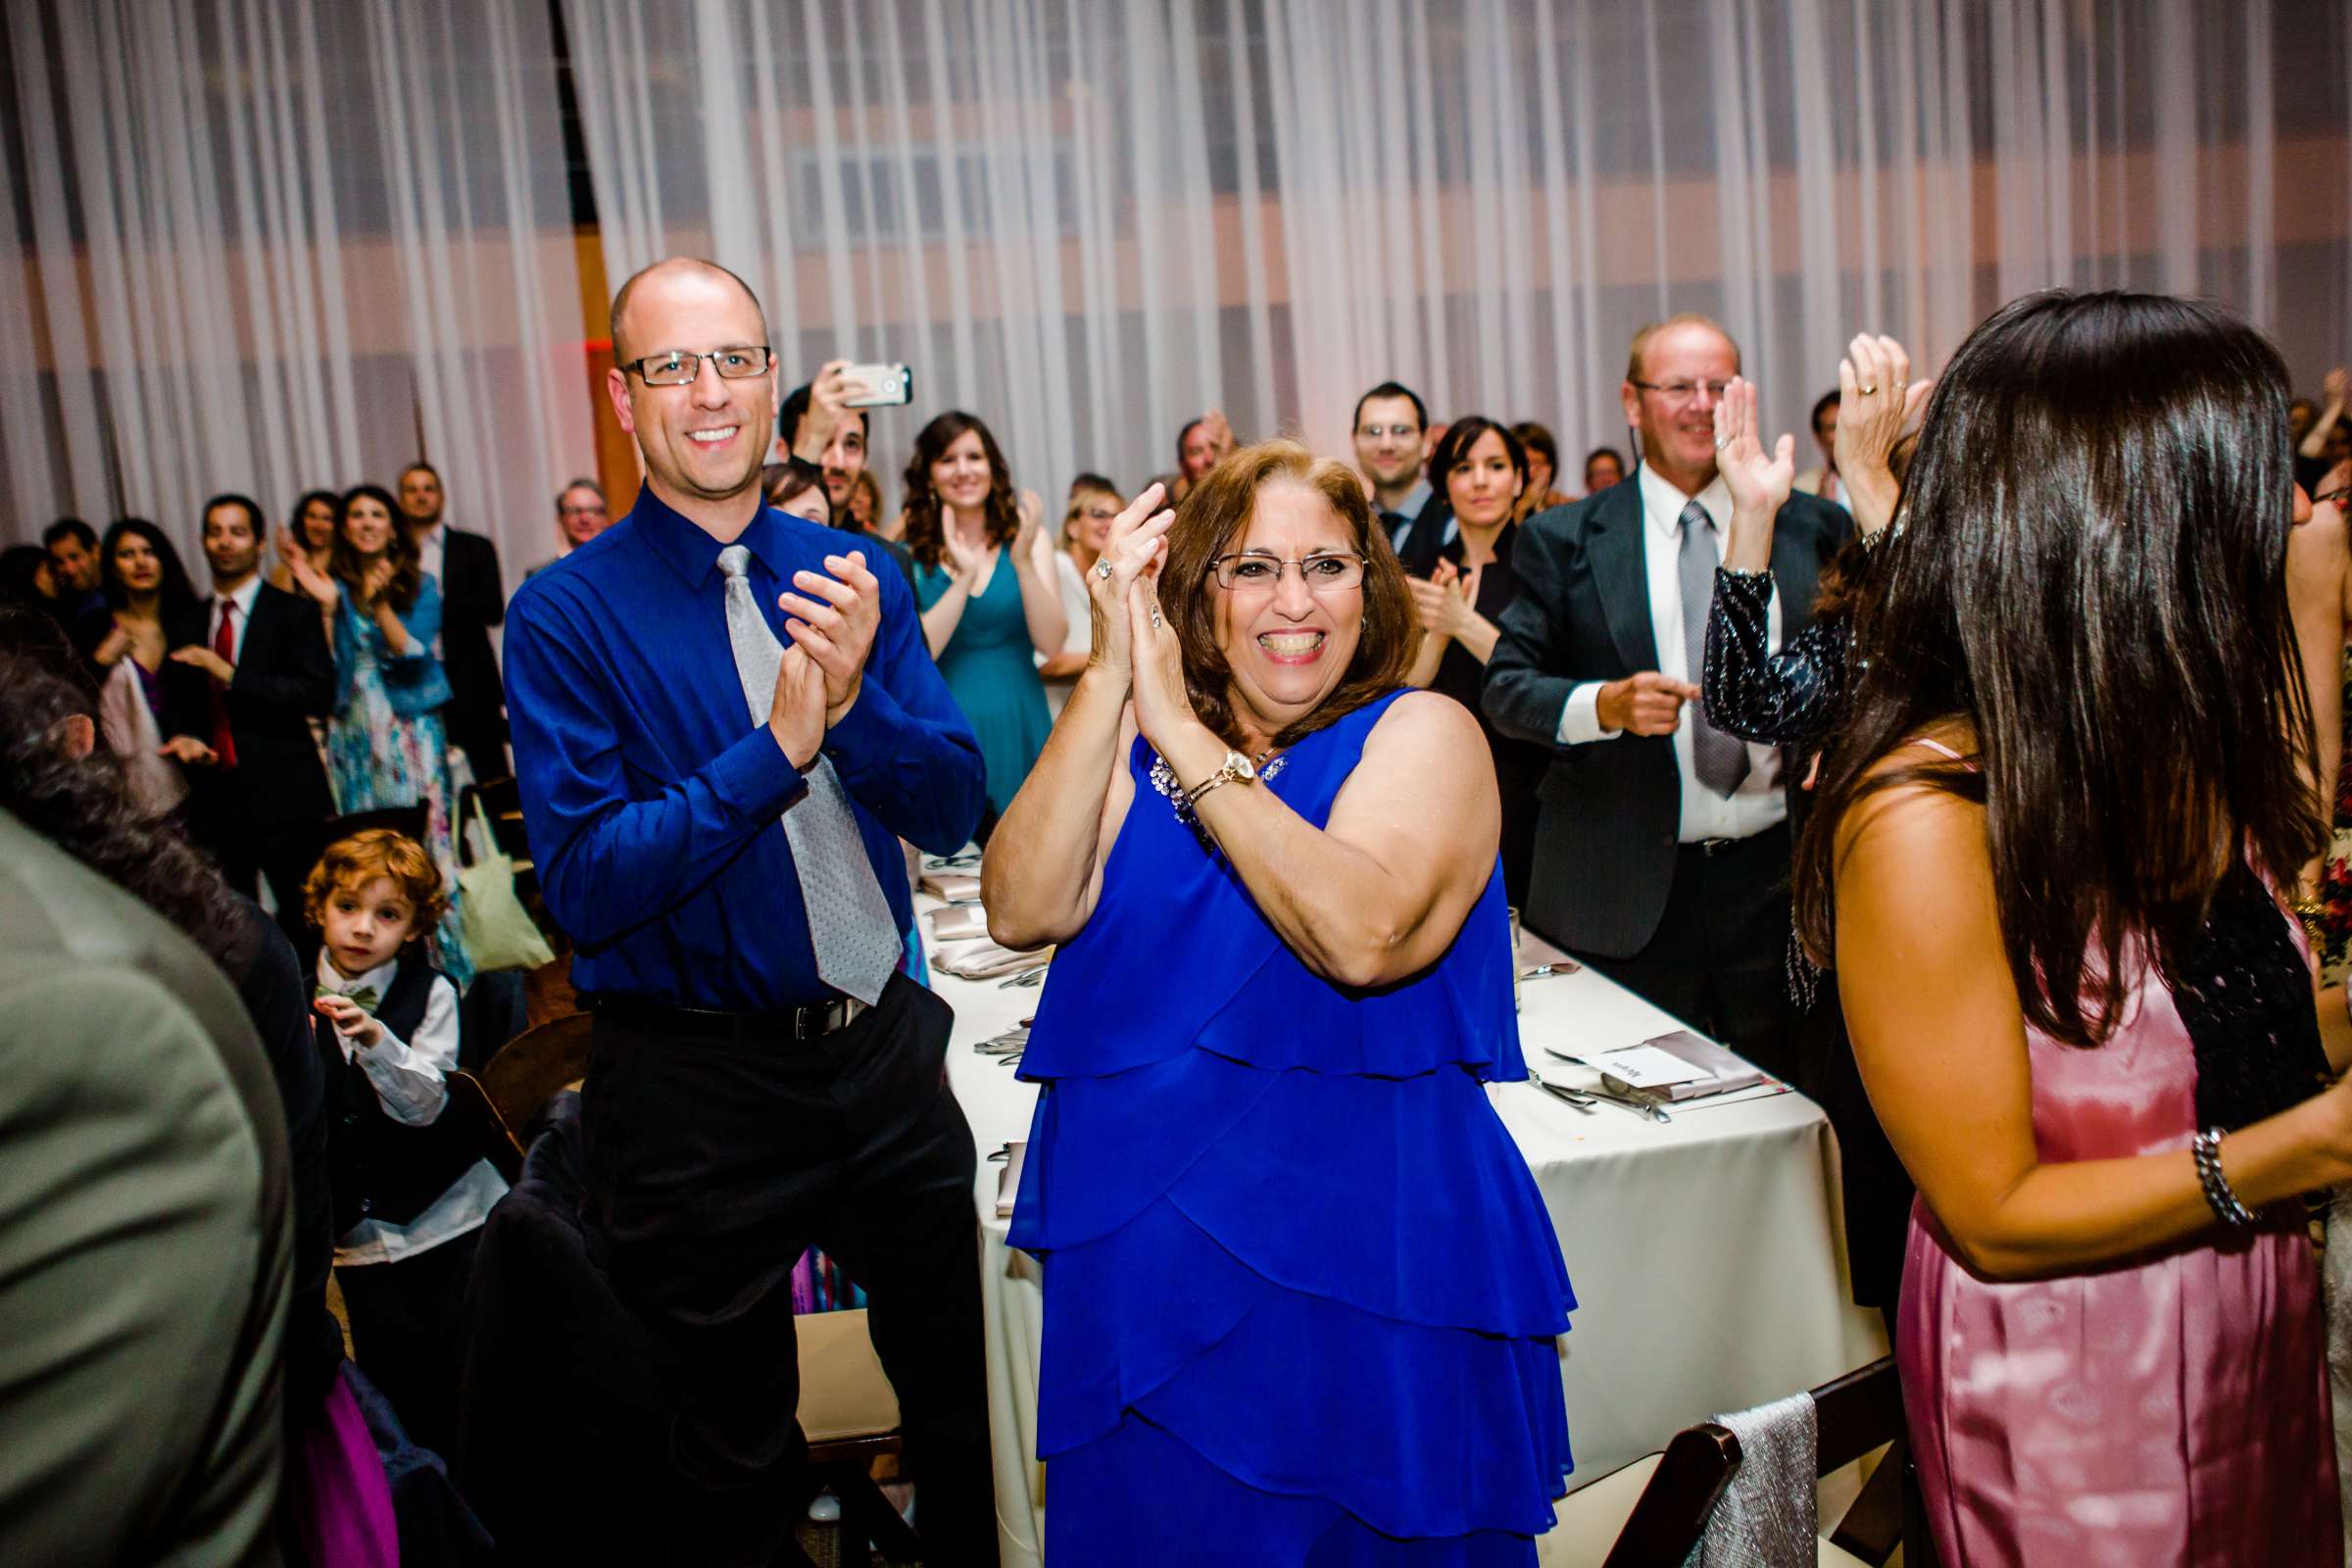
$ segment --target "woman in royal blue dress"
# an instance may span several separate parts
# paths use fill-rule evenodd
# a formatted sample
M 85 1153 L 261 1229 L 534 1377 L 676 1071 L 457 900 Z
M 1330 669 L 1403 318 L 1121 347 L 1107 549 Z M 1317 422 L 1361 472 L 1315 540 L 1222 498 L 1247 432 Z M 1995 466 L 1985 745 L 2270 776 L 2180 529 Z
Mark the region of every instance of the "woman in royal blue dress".
M 1043 1083 L 1010 1239 L 1045 1259 L 1046 1309 L 1038 1448 L 1049 1464 L 1047 1556 L 1058 1564 L 1530 1565 L 1570 1463 L 1556 1344 L 1574 1300 L 1534 1179 L 1489 1104 L 1484 1083 L 1526 1076 L 1515 1029 L 1494 768 L 1475 717 L 1446 697 L 1402 689 L 1418 636 L 1412 599 L 1350 470 L 1276 441 L 1229 457 L 1169 514 L 1154 485 L 1120 516 L 1088 581 L 1095 622 L 1092 661 L 990 850 L 983 883 L 992 935 L 1021 947 L 1060 944 L 1021 1069 Z

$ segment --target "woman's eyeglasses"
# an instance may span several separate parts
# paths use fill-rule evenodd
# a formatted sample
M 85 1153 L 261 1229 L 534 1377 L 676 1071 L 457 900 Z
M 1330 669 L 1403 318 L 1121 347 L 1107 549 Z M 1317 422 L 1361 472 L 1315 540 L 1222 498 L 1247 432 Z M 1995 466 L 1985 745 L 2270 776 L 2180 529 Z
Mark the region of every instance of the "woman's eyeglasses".
M 1361 587 L 1366 559 L 1352 553 L 1320 553 L 1297 560 L 1281 558 L 1267 552 L 1251 551 L 1217 557 L 1211 565 L 1220 589 L 1270 592 L 1278 585 L 1286 567 L 1296 567 L 1304 586 L 1313 593 L 1339 593 Z

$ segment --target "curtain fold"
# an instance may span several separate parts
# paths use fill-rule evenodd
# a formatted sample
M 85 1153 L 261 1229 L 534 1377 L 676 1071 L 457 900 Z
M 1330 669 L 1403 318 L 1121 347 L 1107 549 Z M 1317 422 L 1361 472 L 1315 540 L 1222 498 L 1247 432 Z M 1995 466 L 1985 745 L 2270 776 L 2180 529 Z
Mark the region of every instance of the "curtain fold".
M 13 0 L 8 8 L 10 209 L 0 229 L 0 327 L 38 324 L 0 380 L 0 436 L 10 453 L 10 535 L 26 539 L 57 515 L 149 515 L 194 560 L 203 499 L 222 490 L 248 491 L 278 520 L 302 489 L 392 482 L 405 463 L 426 457 L 444 472 L 451 521 L 496 538 L 512 580 L 553 552 L 551 498 L 564 479 L 592 466 L 591 424 L 550 15 L 538 0 Z
M 1471 412 L 1549 422 L 1569 455 L 1624 439 L 1617 387 L 1631 331 L 1672 309 L 1715 312 L 1739 334 L 1772 427 L 1797 430 L 1853 330 L 1894 331 L 1929 368 L 2003 298 L 2049 284 L 2207 293 L 2272 330 L 2309 387 L 2352 337 L 2351 21 L 2333 0 L 560 0 L 609 280 L 669 253 L 711 255 L 755 283 L 792 381 L 833 356 L 910 363 L 916 407 L 873 417 L 873 461 L 890 502 L 922 417 L 960 405 L 993 423 L 1023 485 L 1054 499 L 1075 469 L 1101 468 L 1131 491 L 1174 465 L 1177 427 L 1215 405 L 1245 439 L 1286 431 L 1344 456 L 1356 396 L 1389 377 L 1420 390 L 1439 418 Z M 0 329 L 29 348 L 0 364 L 9 535 L 29 538 L 54 514 L 144 512 L 192 544 L 195 504 L 216 488 L 248 487 L 278 514 L 301 487 L 388 478 L 421 449 L 446 468 L 453 520 L 500 536 L 514 575 L 545 553 L 548 495 L 592 456 L 550 10 L 539 0 L 11 0 L 0 131 L 12 201 L 0 218 Z
M 1052 492 L 1079 468 L 1102 468 L 1131 490 L 1172 466 L 1178 425 L 1220 405 L 1245 439 L 1288 430 L 1342 456 L 1356 396 L 1392 376 L 1423 393 L 1437 418 L 1469 412 L 1548 421 L 1571 452 L 1622 438 L 1622 347 L 1640 322 L 1676 308 L 1715 312 L 1738 333 L 1775 427 L 1798 430 L 1854 330 L 1897 332 L 1931 368 L 2000 300 L 2039 286 L 2129 286 L 2212 294 L 2276 331 L 2307 383 L 2337 357 L 2352 307 L 2342 201 L 2346 97 L 2341 15 L 2319 0 L 1929 0 L 1890 8 L 1868 0 L 1145 0 L 1115 9 L 1067 0 L 808 0 L 787 24 L 756 0 L 563 0 L 582 70 L 604 106 L 656 99 L 652 125 L 589 127 L 608 266 L 616 279 L 659 253 L 710 253 L 760 284 L 792 380 L 836 353 L 913 363 L 917 411 L 873 420 L 874 463 L 894 482 L 923 414 L 963 405 L 992 422 L 1025 487 Z

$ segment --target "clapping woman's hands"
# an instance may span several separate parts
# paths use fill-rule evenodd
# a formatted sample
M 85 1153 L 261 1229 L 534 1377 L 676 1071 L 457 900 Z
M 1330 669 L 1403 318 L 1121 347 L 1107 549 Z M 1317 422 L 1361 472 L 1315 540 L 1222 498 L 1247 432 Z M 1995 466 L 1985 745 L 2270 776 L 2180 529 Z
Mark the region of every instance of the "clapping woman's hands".
M 1902 345 L 1891 337 L 1863 333 L 1853 338 L 1839 368 L 1839 414 L 1833 449 L 1838 470 L 1846 485 L 1857 526 L 1866 536 L 1888 523 L 1899 487 L 1891 472 L 1891 453 L 1927 400 L 1934 384 L 1932 380 L 1909 381 L 1910 360 Z
M 1158 594 L 1160 565 L 1156 563 L 1141 573 L 1130 589 L 1127 604 L 1134 707 L 1139 733 L 1163 757 L 1169 754 L 1171 743 L 1185 725 L 1199 723 L 1184 676 L 1179 636 L 1163 612 Z
M 1768 452 L 1758 433 L 1757 395 L 1755 385 L 1736 375 L 1717 404 L 1714 416 L 1719 467 L 1732 494 L 1735 511 L 1771 516 L 1788 499 L 1794 477 L 1793 437 L 1784 432 Z
M 1086 575 L 1092 624 L 1091 664 L 1115 677 L 1121 686 L 1132 686 L 1130 601 L 1147 572 L 1155 574 L 1166 554 L 1165 537 L 1175 514 L 1159 507 L 1165 489 L 1156 482 L 1137 497 L 1111 521 L 1103 553 Z
M 972 588 L 979 573 L 986 564 L 989 545 L 984 541 L 974 544 L 965 541 L 952 521 L 943 521 L 943 554 L 945 566 L 952 579 Z

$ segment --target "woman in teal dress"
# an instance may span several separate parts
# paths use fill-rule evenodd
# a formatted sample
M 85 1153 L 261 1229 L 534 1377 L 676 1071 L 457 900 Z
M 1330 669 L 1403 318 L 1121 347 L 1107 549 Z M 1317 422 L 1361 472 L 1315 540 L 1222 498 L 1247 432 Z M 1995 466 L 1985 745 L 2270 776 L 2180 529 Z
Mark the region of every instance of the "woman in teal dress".
M 906 541 L 916 562 L 915 585 L 928 646 L 979 741 L 988 777 L 982 839 L 1010 803 L 1042 750 L 1053 721 L 1033 653 L 1055 654 L 1063 645 L 1066 627 L 1053 574 L 1052 554 L 1031 514 L 1020 508 L 1002 453 L 986 425 L 969 414 L 954 410 L 936 416 L 920 433 L 906 471 Z
M 451 689 L 433 647 L 443 613 L 437 582 L 422 570 L 418 554 L 388 492 L 364 483 L 340 498 L 330 565 L 339 592 L 332 615 L 339 699 L 327 722 L 327 761 L 338 809 L 345 815 L 421 805 L 426 808 L 425 847 L 444 876 L 449 907 L 433 939 L 437 967 L 463 991 L 473 975 L 463 942 L 448 753 L 441 712 Z
M 1094 650 L 1041 760 L 1003 823 L 982 874 L 991 934 L 1011 947 L 1058 946 L 1019 1073 L 1042 1083 L 1008 1240 L 1043 1261 L 1046 1301 L 1036 1448 L 1048 1466 L 1046 1561 L 1156 1568 L 1228 1560 L 1270 1568 L 1532 1568 L 1571 1460 L 1557 1347 L 1575 1299 L 1541 1194 L 1489 1099 L 1486 1085 L 1527 1076 L 1516 1031 L 1494 770 L 1475 717 L 1445 696 L 1403 689 L 1418 635 L 1412 599 L 1352 471 L 1285 441 L 1237 451 L 1196 485 L 1172 520 L 1153 486 L 1111 526 L 1108 577 L 1089 574 Z

